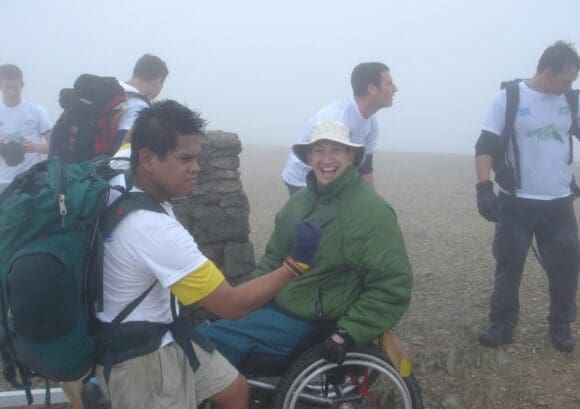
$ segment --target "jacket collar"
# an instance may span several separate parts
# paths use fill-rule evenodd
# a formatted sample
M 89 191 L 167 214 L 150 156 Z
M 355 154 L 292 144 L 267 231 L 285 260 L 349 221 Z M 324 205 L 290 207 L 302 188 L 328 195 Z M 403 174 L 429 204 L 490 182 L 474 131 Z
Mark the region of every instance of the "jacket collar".
M 353 184 L 360 176 L 357 168 L 351 165 L 336 179 L 329 183 L 324 185 L 319 185 L 317 182 L 313 171 L 310 171 L 307 176 L 307 188 L 315 197 L 322 198 L 332 198 L 340 194 L 344 187 Z

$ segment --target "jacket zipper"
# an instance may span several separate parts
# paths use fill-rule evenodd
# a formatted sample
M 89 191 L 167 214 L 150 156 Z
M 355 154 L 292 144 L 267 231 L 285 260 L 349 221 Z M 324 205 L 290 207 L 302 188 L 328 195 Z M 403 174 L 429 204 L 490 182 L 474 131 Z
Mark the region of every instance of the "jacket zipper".
M 323 306 L 322 301 L 322 292 L 320 287 L 318 287 L 317 290 L 317 297 L 315 300 L 315 310 L 316 314 L 320 320 L 322 320 L 324 316 Z

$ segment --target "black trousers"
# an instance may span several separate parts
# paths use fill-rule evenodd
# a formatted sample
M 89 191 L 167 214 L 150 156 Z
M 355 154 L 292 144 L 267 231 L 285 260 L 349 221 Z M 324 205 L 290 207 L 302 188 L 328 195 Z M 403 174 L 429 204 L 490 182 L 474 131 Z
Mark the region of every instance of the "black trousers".
M 579 266 L 579 249 L 578 228 L 574 212 L 572 196 L 548 201 L 516 198 L 500 193 L 499 204 L 502 221 L 496 225 L 492 252 L 497 262 L 493 292 L 490 301 L 490 317 L 491 321 L 513 326 L 517 325 L 519 314 L 519 291 L 524 265 L 533 237 L 535 236 L 540 256 L 547 273 L 549 285 L 550 308 L 548 319 L 551 325 L 568 324 L 576 319 L 576 296 Z

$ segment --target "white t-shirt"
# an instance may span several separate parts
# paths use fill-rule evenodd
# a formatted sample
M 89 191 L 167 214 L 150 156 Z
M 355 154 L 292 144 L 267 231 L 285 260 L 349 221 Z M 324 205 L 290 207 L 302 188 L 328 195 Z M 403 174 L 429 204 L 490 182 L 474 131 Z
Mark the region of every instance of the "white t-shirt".
M 102 322 L 110 322 L 131 302 L 137 298 L 153 283 L 158 282 L 151 291 L 130 315 L 122 322 L 137 321 L 147 321 L 161 323 L 169 323 L 173 321 L 170 306 L 170 286 L 200 267 L 209 260 L 199 250 L 193 238 L 177 220 L 169 203 L 165 202 L 161 204 L 168 214 L 163 214 L 145 210 L 133 211 L 122 220 L 109 237 L 105 237 L 103 278 L 104 294 L 104 311 L 96 315 Z M 118 175 L 109 182 L 112 186 L 118 185 L 124 186 L 124 175 Z M 162 346 L 172 341 L 171 334 L 167 332 L 162 341 Z M 110 201 L 114 200 L 115 195 L 111 195 Z M 131 191 L 140 191 L 134 187 Z
M 38 144 L 46 142 L 42 135 L 50 131 L 52 127 L 47 111 L 43 108 L 26 100 L 22 100 L 21 103 L 14 107 L 8 107 L 0 100 L 0 138 L 6 143 L 13 141 L 20 143 L 26 140 Z M 16 175 L 25 171 L 31 166 L 43 160 L 45 155 L 38 153 L 25 153 L 23 162 L 15 166 L 8 166 L 3 158 L 0 155 L 0 183 L 10 183 Z
M 142 109 L 146 108 L 150 105 L 142 98 L 135 96 L 127 95 L 127 105 L 126 110 L 123 114 L 119 122 L 117 129 L 120 130 L 129 130 L 133 125 L 136 118 L 138 114 Z M 126 93 L 131 93 L 140 94 L 139 90 L 128 84 L 119 80 L 119 84 L 122 86 Z
M 109 164 L 111 168 L 119 170 L 128 170 L 130 167 L 130 160 L 131 154 L 131 143 L 127 143 L 122 145 L 119 149 L 115 154 Z
M 567 101 L 564 95 L 559 96 L 541 93 L 531 88 L 523 82 L 519 83 L 520 101 L 514 126 L 519 154 L 521 182 L 521 188 L 516 189 L 516 197 L 544 200 L 550 200 L 570 195 L 570 184 L 572 177 L 571 167 L 568 163 L 570 151 L 569 140 L 569 131 L 571 124 L 571 118 Z M 506 93 L 503 89 L 497 94 L 490 107 L 481 129 L 501 136 L 505 123 Z M 515 163 L 511 143 L 507 153 L 511 164 Z
M 311 118 L 298 136 L 296 143 L 304 143 L 309 141 L 310 133 L 312 127 L 322 120 L 337 120 L 343 122 L 350 130 L 349 140 L 352 142 L 365 145 L 367 155 L 373 154 L 378 149 L 378 122 L 373 114 L 367 119 L 361 114 L 357 105 L 354 96 L 349 98 L 332 103 L 322 108 Z M 302 162 L 291 152 L 282 173 L 283 180 L 288 184 L 294 186 L 306 186 L 306 175 L 312 169 Z

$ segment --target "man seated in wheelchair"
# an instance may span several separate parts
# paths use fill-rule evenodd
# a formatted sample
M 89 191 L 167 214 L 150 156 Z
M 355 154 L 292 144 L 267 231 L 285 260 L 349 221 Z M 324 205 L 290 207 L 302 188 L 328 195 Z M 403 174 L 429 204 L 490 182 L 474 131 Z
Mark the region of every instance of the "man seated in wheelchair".
M 297 221 L 306 219 L 318 224 L 323 231 L 319 249 L 308 273 L 290 282 L 279 292 L 271 303 L 235 321 L 223 319 L 199 324 L 198 329 L 212 340 L 223 355 L 236 365 L 248 354 L 259 354 L 288 356 L 302 339 L 325 324 L 332 322 L 333 328 L 324 342 L 325 359 L 341 364 L 352 346 L 367 345 L 384 331 L 395 326 L 409 306 L 411 297 L 412 271 L 401 232 L 394 211 L 359 174 L 359 167 L 365 159 L 365 146 L 349 142 L 349 129 L 339 121 L 323 121 L 313 126 L 309 142 L 293 145 L 292 150 L 300 160 L 312 167 L 307 179 L 307 187 L 295 192 L 276 216 L 274 229 L 263 256 L 252 275 L 259 276 L 280 265 L 291 251 L 295 235 L 293 228 Z M 300 269 L 300 265 L 290 264 L 291 269 Z M 372 163 L 367 163 L 366 169 L 372 169 Z

